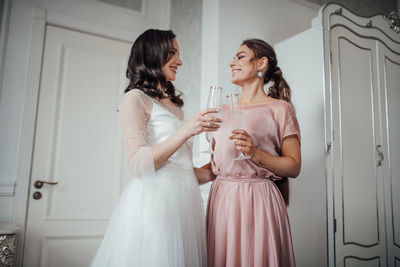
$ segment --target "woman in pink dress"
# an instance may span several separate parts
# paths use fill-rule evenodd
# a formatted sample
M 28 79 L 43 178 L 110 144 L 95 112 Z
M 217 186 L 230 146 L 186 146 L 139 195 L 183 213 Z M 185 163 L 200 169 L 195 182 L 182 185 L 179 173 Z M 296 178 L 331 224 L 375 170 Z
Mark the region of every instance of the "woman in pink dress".
M 211 161 L 213 172 L 218 176 L 211 188 L 207 210 L 208 250 L 208 259 L 209 267 L 220 267 L 224 266 L 235 267 L 295 266 L 290 227 L 285 203 L 287 199 L 287 177 L 297 177 L 301 168 L 300 135 L 298 123 L 290 101 L 290 88 L 282 76 L 282 71 L 277 65 L 276 55 L 272 47 L 262 40 L 250 39 L 243 42 L 230 64 L 232 71 L 232 82 L 242 88 L 239 104 L 243 117 L 242 129 L 232 129 L 223 108 L 222 116 L 223 122 L 219 131 L 215 135 L 215 154 Z M 244 160 L 234 160 L 239 151 L 252 158 Z M 263 89 L 263 85 L 269 82 L 274 82 L 266 95 Z

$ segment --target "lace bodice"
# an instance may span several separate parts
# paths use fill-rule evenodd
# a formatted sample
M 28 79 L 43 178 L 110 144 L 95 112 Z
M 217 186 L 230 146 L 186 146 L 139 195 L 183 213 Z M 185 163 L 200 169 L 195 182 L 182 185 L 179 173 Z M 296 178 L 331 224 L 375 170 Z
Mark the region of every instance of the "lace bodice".
M 138 89 L 134 89 L 125 94 L 121 108 L 121 119 L 123 130 L 127 155 L 129 164 L 135 176 L 141 176 L 154 171 L 154 163 L 151 152 L 151 147 L 164 141 L 176 131 L 184 122 L 179 118 L 183 115 L 178 107 L 174 110 L 164 105 L 160 102 L 146 95 Z M 189 140 L 171 156 L 161 169 L 167 165 L 176 165 L 185 168 L 193 168 L 192 161 L 192 142 Z

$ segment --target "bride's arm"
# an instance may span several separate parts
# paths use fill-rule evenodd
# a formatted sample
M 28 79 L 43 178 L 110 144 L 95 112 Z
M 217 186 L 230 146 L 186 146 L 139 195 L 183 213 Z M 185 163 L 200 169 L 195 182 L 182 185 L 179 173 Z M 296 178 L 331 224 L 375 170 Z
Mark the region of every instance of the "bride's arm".
M 211 167 L 211 163 L 208 163 L 206 164 L 200 168 L 194 168 L 194 171 L 197 178 L 198 182 L 200 185 L 215 180 L 216 176 L 212 171 Z
M 221 122 L 221 119 L 211 116 L 202 117 L 206 114 L 211 113 L 215 113 L 215 110 L 210 109 L 199 112 L 168 138 L 159 144 L 150 147 L 146 142 L 147 125 L 151 112 L 145 102 L 144 96 L 133 92 L 124 96 L 121 108 L 121 118 L 129 164 L 135 175 L 139 176 L 151 171 L 145 168 L 155 170 L 162 166 L 169 158 L 173 154 L 183 145 L 186 140 L 192 136 L 200 133 L 204 131 L 214 131 L 220 126 L 214 122 Z M 212 122 L 208 127 L 208 121 Z
M 215 113 L 215 110 L 205 110 L 199 112 L 194 116 L 180 128 L 164 141 L 159 144 L 154 146 L 151 148 L 153 156 L 155 169 L 157 169 L 163 165 L 165 161 L 167 161 L 189 138 L 202 132 L 208 130 L 215 131 L 219 126 L 211 122 L 209 128 L 204 120 L 208 120 L 216 122 L 221 120 L 215 117 L 213 121 L 211 116 L 203 117 L 206 114 L 211 113 Z

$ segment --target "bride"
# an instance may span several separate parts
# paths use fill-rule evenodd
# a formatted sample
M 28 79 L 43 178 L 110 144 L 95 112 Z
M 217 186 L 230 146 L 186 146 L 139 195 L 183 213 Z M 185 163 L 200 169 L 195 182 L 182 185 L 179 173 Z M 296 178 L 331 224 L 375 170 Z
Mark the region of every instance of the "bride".
M 182 100 L 176 93 L 171 81 L 175 80 L 177 69 L 182 63 L 179 57 L 179 48 L 173 32 L 149 29 L 139 36 L 133 45 L 126 74 L 130 82 L 125 92 L 121 108 L 121 118 L 129 164 L 133 172 L 133 176 L 117 202 L 100 247 L 90 266 L 96 267 L 105 266 L 121 267 L 126 266 L 151 267 L 152 266 L 189 267 L 206 266 L 207 261 L 205 223 L 202 202 L 198 184 L 210 181 L 215 178 L 209 168 L 193 168 L 191 137 L 205 131 L 216 131 L 221 120 L 211 115 L 216 110 L 205 110 L 198 113 L 185 123 L 183 123 Z

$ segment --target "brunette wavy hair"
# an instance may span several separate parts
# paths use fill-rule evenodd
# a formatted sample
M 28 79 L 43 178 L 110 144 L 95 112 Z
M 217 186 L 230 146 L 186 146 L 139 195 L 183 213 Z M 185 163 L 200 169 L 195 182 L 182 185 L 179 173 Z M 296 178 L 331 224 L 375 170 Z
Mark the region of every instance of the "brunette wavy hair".
M 291 105 L 291 90 L 287 81 L 283 78 L 282 74 L 282 70 L 278 67 L 278 63 L 274 49 L 270 45 L 264 41 L 260 39 L 248 39 L 243 41 L 242 45 L 249 47 L 253 52 L 256 58 L 268 57 L 268 66 L 263 78 L 265 84 L 271 81 L 273 82 L 272 86 L 268 90 L 267 95 L 272 98 L 279 99 L 286 101 Z M 281 178 L 283 179 L 274 181 L 281 193 L 287 206 L 289 203 L 289 183 L 288 178 Z
M 133 89 L 137 89 L 141 90 L 147 95 L 151 97 L 160 99 L 165 98 L 163 91 L 167 94 L 171 101 L 179 107 L 182 107 L 184 103 L 181 98 L 181 94 L 176 94 L 176 90 L 171 81 L 167 82 L 162 72 L 162 68 L 171 58 L 176 52 L 173 48 L 173 41 L 176 36 L 171 30 L 165 30 L 149 29 L 142 33 L 135 41 L 132 47 L 130 56 L 126 72 L 126 76 L 129 80 L 129 84 L 124 92 L 126 93 Z M 160 86 L 161 90 L 157 88 Z

